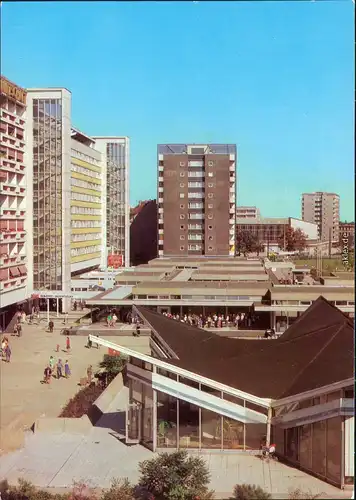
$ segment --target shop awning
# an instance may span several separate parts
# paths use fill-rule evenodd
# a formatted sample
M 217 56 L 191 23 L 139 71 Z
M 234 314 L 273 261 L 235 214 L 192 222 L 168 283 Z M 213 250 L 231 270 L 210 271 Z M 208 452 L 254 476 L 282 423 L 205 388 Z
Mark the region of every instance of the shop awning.
M 18 267 L 18 269 L 21 275 L 27 274 L 27 269 L 25 265 L 22 265 Z

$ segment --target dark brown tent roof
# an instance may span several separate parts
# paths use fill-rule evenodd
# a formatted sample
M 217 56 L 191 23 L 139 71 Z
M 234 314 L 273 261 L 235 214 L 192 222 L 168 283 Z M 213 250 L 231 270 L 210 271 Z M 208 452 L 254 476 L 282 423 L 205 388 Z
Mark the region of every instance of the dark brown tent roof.
M 354 339 L 353 322 L 340 311 L 320 296 L 297 321 L 277 340 L 250 340 L 225 338 L 167 317 L 139 306 L 136 308 L 159 336 L 166 342 L 179 358 L 168 362 L 180 367 L 256 396 L 277 399 L 300 393 L 353 377 L 354 373 Z

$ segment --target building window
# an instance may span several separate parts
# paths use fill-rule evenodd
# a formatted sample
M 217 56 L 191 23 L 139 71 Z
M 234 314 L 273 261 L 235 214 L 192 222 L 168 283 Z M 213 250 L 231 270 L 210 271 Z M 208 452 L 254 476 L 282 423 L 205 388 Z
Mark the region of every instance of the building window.
M 212 245 L 211 247 L 210 245 L 208 248 L 209 251 L 212 251 L 213 249 Z
M 211 188 L 215 187 L 214 186 L 214 184 L 212 183 L 208 183 L 208 187 Z
M 208 198 L 213 198 L 214 194 L 213 196 L 213 193 L 208 193 Z
M 180 240 L 184 240 L 185 239 L 185 235 L 180 235 Z
M 184 183 L 180 183 L 180 188 L 184 188 L 185 186 L 185 184 Z
M 208 228 L 210 230 L 214 229 L 213 228 L 213 226 L 209 225 Z
M 208 219 L 213 219 L 213 215 L 212 214 L 208 214 Z
M 181 204 L 180 207 L 180 209 L 184 209 L 184 204 Z
M 180 193 L 180 195 L 179 195 L 182 200 L 185 196 L 185 194 L 184 193 Z
M 215 208 L 214 207 L 213 204 L 208 204 L 208 208 L 211 209 Z
M 184 167 L 185 166 L 185 162 L 180 162 L 180 167 Z
M 213 236 L 210 236 L 208 237 L 209 241 L 213 241 Z
M 184 214 L 180 214 L 180 219 L 185 219 L 185 215 Z
M 184 246 L 180 246 L 180 251 L 184 251 L 185 247 Z
M 209 172 L 208 175 L 209 177 L 213 177 L 214 176 L 213 172 Z
M 180 177 L 184 177 L 185 175 L 185 173 L 184 172 L 180 172 Z
M 213 167 L 214 166 L 214 162 L 213 161 L 209 161 L 208 164 L 209 167 Z
M 184 224 L 183 226 L 182 224 L 180 227 L 181 230 L 184 230 L 185 228 Z

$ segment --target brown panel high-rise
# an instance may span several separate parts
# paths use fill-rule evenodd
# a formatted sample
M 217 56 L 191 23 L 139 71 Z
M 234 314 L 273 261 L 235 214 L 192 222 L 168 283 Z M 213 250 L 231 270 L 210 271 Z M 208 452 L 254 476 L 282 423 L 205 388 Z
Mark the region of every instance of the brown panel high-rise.
M 170 144 L 158 146 L 158 244 L 159 256 L 198 256 L 202 255 L 211 256 L 234 256 L 236 205 L 236 146 L 229 144 L 224 145 Z

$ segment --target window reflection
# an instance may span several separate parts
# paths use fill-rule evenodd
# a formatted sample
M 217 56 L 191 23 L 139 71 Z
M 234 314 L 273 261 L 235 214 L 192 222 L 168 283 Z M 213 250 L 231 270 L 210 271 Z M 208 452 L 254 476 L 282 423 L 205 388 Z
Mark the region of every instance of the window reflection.
M 327 420 L 327 469 L 326 474 L 328 479 L 338 482 L 341 480 L 341 458 L 342 448 L 341 421 L 341 417 L 335 417 Z
M 299 437 L 300 441 L 299 443 L 300 465 L 307 469 L 311 469 L 312 465 L 312 460 L 311 456 L 312 446 L 311 439 L 312 433 L 311 424 L 307 424 L 300 427 Z
M 201 441 L 202 439 L 201 447 L 211 449 L 221 449 L 221 431 L 222 417 L 219 415 L 207 409 L 201 408 Z
M 244 449 L 244 424 L 238 421 L 231 419 L 227 417 L 223 417 L 223 449 Z
M 325 441 L 326 435 L 326 421 L 322 421 L 318 422 L 314 422 L 312 425 L 312 471 L 325 477 L 326 467 L 326 451 L 325 447 L 326 443 Z
M 266 424 L 245 424 L 245 449 L 254 450 L 260 450 L 262 442 L 265 442 L 266 436 Z
M 177 448 L 177 400 L 173 397 L 157 391 L 157 448 Z
M 200 419 L 199 414 L 199 408 L 195 405 L 186 402 L 182 400 L 179 400 L 179 448 L 200 448 L 200 427 L 199 423 Z

